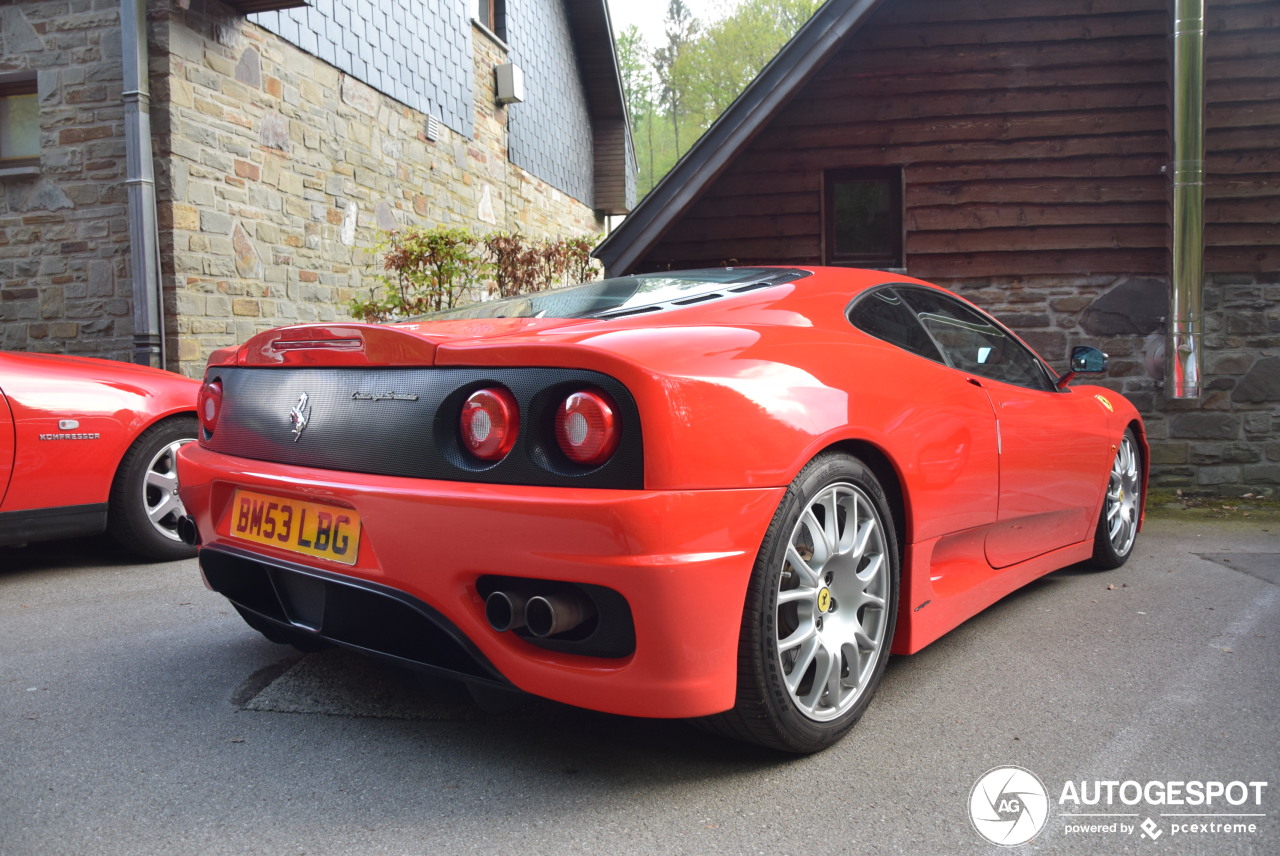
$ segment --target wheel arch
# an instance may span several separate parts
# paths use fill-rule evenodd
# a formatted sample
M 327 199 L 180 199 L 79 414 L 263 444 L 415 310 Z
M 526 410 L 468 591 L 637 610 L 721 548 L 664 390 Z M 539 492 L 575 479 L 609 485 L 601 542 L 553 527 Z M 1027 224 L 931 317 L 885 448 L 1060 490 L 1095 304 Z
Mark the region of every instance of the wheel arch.
M 1150 467 L 1151 452 L 1148 438 L 1144 423 L 1140 416 L 1134 415 L 1125 427 L 1126 430 L 1132 430 L 1138 442 L 1138 450 L 1141 458 L 1142 476 L 1142 504 L 1139 510 L 1138 531 L 1142 532 L 1145 522 L 1146 501 L 1149 489 Z
M 905 557 L 905 547 L 909 542 L 908 532 L 910 521 L 908 515 L 909 500 L 901 473 L 893 460 L 885 451 L 875 444 L 865 440 L 850 438 L 831 444 L 820 452 L 834 451 L 847 453 L 861 460 L 874 474 L 884 491 L 893 519 L 895 534 L 900 557 Z
M 148 423 L 144 429 L 134 435 L 114 470 L 107 499 L 106 530 L 117 543 L 134 554 L 151 561 L 168 561 L 195 555 L 195 548 L 183 543 L 177 533 L 177 524 L 184 512 L 178 494 L 176 454 L 171 456 L 166 470 L 155 485 L 151 480 L 152 468 L 163 454 L 176 449 L 178 443 L 195 441 L 198 419 L 193 411 L 171 411 Z
M 144 434 L 166 423 L 186 417 L 198 419 L 197 411 L 193 408 L 188 410 L 171 410 L 156 416 L 134 431 L 126 444 L 120 449 L 116 459 L 112 479 L 112 483 L 119 477 L 122 469 L 125 465 L 130 451 Z

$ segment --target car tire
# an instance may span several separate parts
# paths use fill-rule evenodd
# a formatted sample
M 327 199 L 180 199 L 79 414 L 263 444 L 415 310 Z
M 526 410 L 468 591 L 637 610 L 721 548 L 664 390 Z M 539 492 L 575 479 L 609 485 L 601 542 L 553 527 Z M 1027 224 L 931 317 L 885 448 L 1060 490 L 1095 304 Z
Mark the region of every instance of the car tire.
M 1140 448 L 1135 434 L 1130 427 L 1125 432 L 1114 459 L 1096 530 L 1092 566 L 1101 570 L 1115 569 L 1124 564 L 1132 553 L 1136 540 L 1143 502 L 1142 465 Z
M 333 644 L 318 636 L 279 626 L 238 605 L 233 604 L 247 625 L 258 632 L 270 642 L 289 645 L 304 653 L 314 653 L 334 648 Z
M 196 548 L 181 542 L 177 532 L 177 519 L 186 513 L 177 492 L 176 450 L 182 445 L 195 439 L 197 424 L 193 414 L 171 418 L 150 427 L 137 438 L 127 451 L 119 466 L 111 488 L 108 507 L 108 531 L 117 542 L 131 553 L 152 561 L 167 561 L 188 558 L 196 554 Z
M 853 455 L 828 452 L 809 462 L 789 487 L 763 539 L 748 588 L 740 636 L 737 698 L 733 710 L 701 721 L 704 726 L 723 735 L 783 751 L 806 755 L 821 750 L 840 740 L 862 716 L 884 673 L 896 623 L 900 568 L 894 523 L 883 489 L 871 470 Z

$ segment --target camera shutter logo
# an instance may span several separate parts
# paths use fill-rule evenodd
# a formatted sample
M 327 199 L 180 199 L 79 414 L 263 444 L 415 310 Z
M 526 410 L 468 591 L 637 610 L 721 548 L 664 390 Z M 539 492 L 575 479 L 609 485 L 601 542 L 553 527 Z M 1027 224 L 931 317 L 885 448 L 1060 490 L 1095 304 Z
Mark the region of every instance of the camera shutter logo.
M 1043 783 L 1037 776 L 1026 769 L 1014 766 L 996 767 L 981 776 L 971 790 L 969 800 L 969 814 L 974 829 L 989 842 L 1003 846 L 1021 845 L 1033 839 L 1044 827 L 1048 818 L 1049 804 L 1047 791 Z

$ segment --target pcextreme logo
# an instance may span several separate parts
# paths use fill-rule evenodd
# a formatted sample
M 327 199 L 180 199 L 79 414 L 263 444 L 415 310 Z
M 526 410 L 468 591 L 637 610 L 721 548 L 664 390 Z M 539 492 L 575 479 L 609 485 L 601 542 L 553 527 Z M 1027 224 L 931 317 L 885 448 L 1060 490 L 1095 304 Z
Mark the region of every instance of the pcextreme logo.
M 1057 792 L 1055 821 L 1050 823 L 1053 804 L 1043 780 L 1030 771 L 1018 766 L 1001 766 L 983 773 L 970 791 L 968 806 L 972 826 L 983 839 L 998 845 L 1012 847 L 1032 841 L 1045 830 L 1075 838 L 1088 837 L 1135 836 L 1149 842 L 1182 838 L 1248 838 L 1258 835 L 1268 819 L 1263 805 L 1269 782 L 1261 781 L 1192 779 L 1184 780 L 1066 780 Z

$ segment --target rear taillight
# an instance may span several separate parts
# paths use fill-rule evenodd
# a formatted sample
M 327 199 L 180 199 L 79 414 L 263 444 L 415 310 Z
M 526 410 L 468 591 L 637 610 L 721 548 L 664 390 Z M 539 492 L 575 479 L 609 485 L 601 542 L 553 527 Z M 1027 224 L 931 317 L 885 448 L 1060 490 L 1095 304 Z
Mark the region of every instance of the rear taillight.
M 512 394 L 504 388 L 494 387 L 479 390 L 471 394 L 463 405 L 460 417 L 460 429 L 464 445 L 475 457 L 487 461 L 498 461 L 506 456 L 516 441 L 519 425 L 519 413 L 517 404 Z
M 620 438 L 620 428 L 616 408 L 608 397 L 600 393 L 583 391 L 571 395 L 563 401 L 556 412 L 555 423 L 555 436 L 560 449 L 571 460 L 581 465 L 594 466 L 605 462 L 617 449 Z
M 207 437 L 213 434 L 221 410 L 223 393 L 222 386 L 220 380 L 214 380 L 203 384 L 198 397 L 197 406 L 200 423 Z

